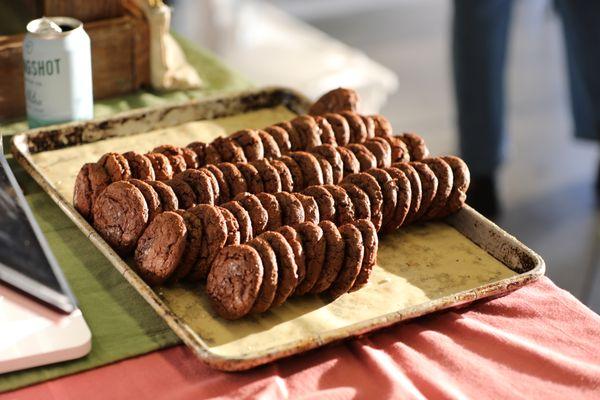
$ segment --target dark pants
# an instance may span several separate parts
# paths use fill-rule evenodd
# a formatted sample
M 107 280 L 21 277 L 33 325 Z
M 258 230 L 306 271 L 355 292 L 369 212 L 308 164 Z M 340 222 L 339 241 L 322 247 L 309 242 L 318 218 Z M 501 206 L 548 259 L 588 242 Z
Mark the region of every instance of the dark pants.
M 453 66 L 461 153 L 475 176 L 493 174 L 503 161 L 506 146 L 504 108 L 504 90 L 506 55 L 512 4 L 513 0 L 454 0 L 453 37 Z M 568 66 L 571 101 L 576 137 L 598 140 L 600 136 L 600 0 L 555 0 L 555 5 L 562 20 Z

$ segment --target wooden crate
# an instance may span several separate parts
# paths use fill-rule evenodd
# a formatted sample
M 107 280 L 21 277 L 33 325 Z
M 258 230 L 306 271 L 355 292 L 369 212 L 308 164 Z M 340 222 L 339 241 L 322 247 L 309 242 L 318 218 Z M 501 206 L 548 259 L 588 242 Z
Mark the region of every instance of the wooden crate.
M 145 19 L 126 15 L 120 17 L 101 20 L 85 23 L 84 28 L 90 37 L 92 51 L 93 81 L 94 99 L 100 99 L 128 93 L 137 90 L 141 87 L 150 83 L 149 48 L 149 32 L 148 25 Z M 23 35 L 0 36 L 0 120 L 4 120 L 19 117 L 25 115 L 25 107 L 22 51 Z

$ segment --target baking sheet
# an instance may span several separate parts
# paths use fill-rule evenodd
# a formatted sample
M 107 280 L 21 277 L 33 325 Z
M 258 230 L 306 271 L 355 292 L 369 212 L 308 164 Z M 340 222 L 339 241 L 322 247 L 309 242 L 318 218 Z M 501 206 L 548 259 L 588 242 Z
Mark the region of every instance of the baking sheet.
M 306 296 L 293 299 L 263 315 L 247 317 L 237 321 L 225 321 L 215 316 L 204 295 L 202 285 L 180 285 L 150 288 L 131 270 L 131 260 L 122 260 L 73 209 L 71 201 L 75 176 L 83 163 L 97 160 L 106 151 L 147 151 L 160 144 L 168 143 L 184 145 L 194 140 L 210 141 L 217 136 L 245 128 L 260 128 L 292 117 L 297 108 L 289 105 L 302 102 L 293 96 L 279 94 L 274 90 L 239 97 L 250 101 L 224 101 L 234 106 L 227 109 L 227 116 L 203 121 L 192 121 L 200 116 L 214 116 L 214 107 L 221 109 L 223 101 L 209 100 L 168 109 L 131 113 L 113 118 L 110 122 L 97 121 L 80 128 L 73 124 L 57 129 L 36 130 L 14 138 L 15 155 L 23 165 L 128 280 L 199 357 L 214 367 L 227 370 L 246 369 L 288 355 L 311 349 L 332 341 L 354 336 L 401 321 L 482 298 L 506 293 L 542 276 L 545 267 L 542 259 L 511 236 L 467 207 L 445 221 L 411 226 L 381 238 L 377 264 L 368 285 L 359 291 L 345 295 L 332 302 L 317 296 Z M 251 100 L 269 98 L 265 106 L 247 108 Z M 91 143 L 60 139 L 68 136 L 73 132 Z M 38 141 L 50 148 L 64 147 L 48 151 L 38 148 Z M 169 114 L 168 121 L 160 117 Z

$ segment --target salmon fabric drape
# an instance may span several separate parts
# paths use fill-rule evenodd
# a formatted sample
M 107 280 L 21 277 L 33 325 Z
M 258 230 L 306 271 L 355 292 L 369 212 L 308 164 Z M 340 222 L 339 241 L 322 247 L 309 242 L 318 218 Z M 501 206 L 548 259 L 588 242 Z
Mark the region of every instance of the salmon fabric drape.
M 600 317 L 546 278 L 504 297 L 425 317 L 374 333 L 369 336 L 316 350 L 242 373 L 226 373 L 210 369 L 197 360 L 183 345 L 120 362 L 93 370 L 0 395 L 0 399 L 86 399 L 133 399 L 144 398 L 177 400 L 208 398 L 243 398 L 346 399 L 352 398 L 457 399 L 465 398 L 492 399 L 504 398 L 519 399 L 600 399 Z

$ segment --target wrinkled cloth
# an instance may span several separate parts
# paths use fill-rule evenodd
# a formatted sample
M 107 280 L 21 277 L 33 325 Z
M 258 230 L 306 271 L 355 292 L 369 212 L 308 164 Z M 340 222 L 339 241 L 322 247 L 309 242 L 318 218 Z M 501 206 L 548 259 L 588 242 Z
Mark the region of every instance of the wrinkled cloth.
M 206 366 L 182 345 L 5 394 L 0 399 L 121 399 L 144 398 L 180 400 L 206 398 L 243 398 L 348 399 L 352 398 L 459 399 L 463 398 L 494 399 L 596 399 L 600 397 L 600 317 L 565 291 L 557 287 L 546 277 L 507 296 L 424 317 L 377 332 L 366 337 L 315 350 L 245 372 L 229 373 L 214 370 Z

